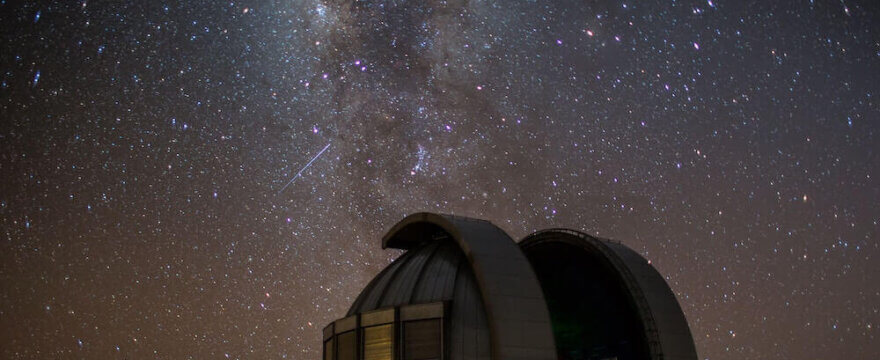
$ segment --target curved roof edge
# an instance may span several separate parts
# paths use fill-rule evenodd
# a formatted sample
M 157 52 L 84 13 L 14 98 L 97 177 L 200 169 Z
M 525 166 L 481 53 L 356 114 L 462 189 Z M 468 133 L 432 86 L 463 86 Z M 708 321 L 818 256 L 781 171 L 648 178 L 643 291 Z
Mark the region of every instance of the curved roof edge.
M 694 360 L 698 359 L 693 339 L 685 316 L 674 294 L 658 271 L 642 256 L 620 243 L 594 237 L 578 231 L 566 229 L 549 229 L 536 232 L 525 237 L 518 245 L 525 251 L 531 247 L 550 242 L 559 242 L 583 248 L 588 251 L 599 253 L 609 261 L 620 275 L 635 303 L 646 330 L 652 359 L 680 359 Z
M 556 359 L 556 351 L 549 314 L 540 284 L 527 259 L 519 247 L 504 231 L 487 221 L 455 216 L 422 212 L 409 215 L 392 227 L 382 241 L 382 248 L 412 249 L 421 243 L 452 237 L 465 255 L 474 273 L 481 294 L 489 323 L 492 359 Z

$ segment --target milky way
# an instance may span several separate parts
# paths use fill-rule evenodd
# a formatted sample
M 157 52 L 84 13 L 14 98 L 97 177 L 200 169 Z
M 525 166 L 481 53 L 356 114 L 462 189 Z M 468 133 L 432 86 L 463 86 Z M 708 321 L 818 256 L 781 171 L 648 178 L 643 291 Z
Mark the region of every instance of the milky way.
M 539 228 L 566 227 L 621 241 L 652 261 L 680 299 L 702 358 L 869 358 L 879 353 L 880 257 L 880 159 L 877 133 L 880 128 L 880 12 L 876 2 L 832 1 L 326 1 L 74 2 L 0 2 L 0 177 L 0 285 L 0 357 L 12 359 L 83 358 L 87 359 L 160 358 L 318 359 L 322 326 L 343 315 L 362 287 L 400 252 L 380 250 L 380 236 L 401 217 L 420 210 L 487 218 L 518 239 Z

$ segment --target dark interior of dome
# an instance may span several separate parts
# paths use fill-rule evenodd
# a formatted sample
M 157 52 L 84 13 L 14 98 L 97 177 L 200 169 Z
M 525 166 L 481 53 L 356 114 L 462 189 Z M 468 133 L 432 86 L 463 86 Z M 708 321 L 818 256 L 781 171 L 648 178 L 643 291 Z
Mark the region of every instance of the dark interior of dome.
M 559 359 L 611 359 L 624 360 L 649 359 L 647 342 L 642 323 L 620 277 L 607 260 L 600 255 L 572 245 L 556 242 L 549 242 L 530 247 L 526 253 L 540 281 L 550 314 Z

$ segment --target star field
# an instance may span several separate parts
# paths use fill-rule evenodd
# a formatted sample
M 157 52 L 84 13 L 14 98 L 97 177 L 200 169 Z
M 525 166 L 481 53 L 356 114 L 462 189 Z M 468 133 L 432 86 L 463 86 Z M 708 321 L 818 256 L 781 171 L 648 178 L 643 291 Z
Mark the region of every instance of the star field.
M 430 211 L 488 219 L 518 239 L 539 228 L 568 227 L 620 241 L 650 259 L 679 297 L 702 359 L 815 358 L 869 359 L 879 354 L 880 158 L 880 7 L 871 2 L 839 1 L 346 1 L 16 2 L 0 0 L 0 260 L 0 357 L 10 359 L 80 358 L 85 359 L 315 359 L 321 351 L 321 327 L 343 315 L 362 287 L 400 252 L 380 250 L 381 235 L 408 213 Z

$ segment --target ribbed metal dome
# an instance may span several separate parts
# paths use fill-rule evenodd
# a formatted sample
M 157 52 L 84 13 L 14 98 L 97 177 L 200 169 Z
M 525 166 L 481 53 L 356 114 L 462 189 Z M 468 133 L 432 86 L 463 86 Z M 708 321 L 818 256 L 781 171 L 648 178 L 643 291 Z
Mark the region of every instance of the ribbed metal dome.
M 445 349 L 449 359 L 555 359 L 555 350 L 550 320 L 538 280 L 524 255 L 517 245 L 504 231 L 487 221 L 456 216 L 426 213 L 415 213 L 398 222 L 382 240 L 382 247 L 408 250 L 373 279 L 354 302 L 347 316 L 361 315 L 372 310 L 388 309 L 398 306 L 443 302 L 446 307 L 443 318 L 445 322 Z
M 349 310 L 347 316 L 388 307 L 432 302 L 456 300 L 456 293 L 460 299 L 462 296 L 480 297 L 473 274 L 467 265 L 464 255 L 455 243 L 451 239 L 423 244 L 403 254 L 372 280 L 355 301 Z M 475 299 L 469 299 L 471 304 Z
M 490 355 L 489 329 L 480 293 L 473 273 L 464 255 L 452 238 L 422 244 L 404 253 L 371 281 L 349 309 L 347 316 L 363 313 L 373 310 L 397 306 L 437 302 L 448 302 L 450 307 L 449 321 L 450 331 L 449 348 L 451 358 L 464 359 L 488 359 Z

